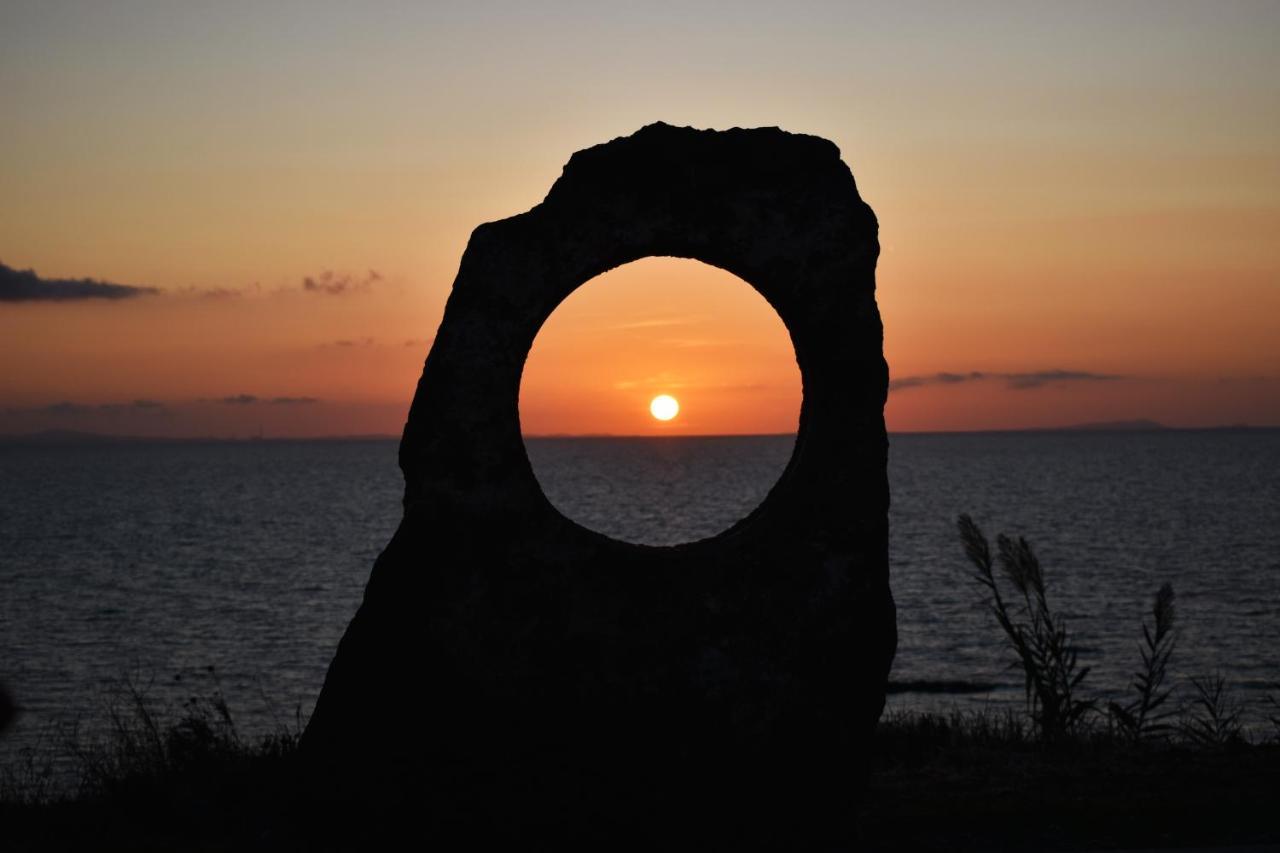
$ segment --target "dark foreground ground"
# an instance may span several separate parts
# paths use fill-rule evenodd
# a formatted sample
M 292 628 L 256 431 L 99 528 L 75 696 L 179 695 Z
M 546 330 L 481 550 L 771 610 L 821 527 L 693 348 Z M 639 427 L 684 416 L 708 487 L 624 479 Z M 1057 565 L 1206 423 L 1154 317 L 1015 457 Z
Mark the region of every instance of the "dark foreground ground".
M 372 849 L 403 845 L 397 836 L 408 831 L 410 848 L 466 850 L 496 836 L 508 847 L 537 848 L 663 849 L 1004 850 L 1194 849 L 1232 846 L 1280 848 L 1280 745 L 1239 740 L 1217 746 L 1170 741 L 1134 745 L 1097 731 L 1052 748 L 1035 743 L 1014 721 L 985 718 L 910 717 L 883 721 L 877 734 L 870 773 L 856 802 L 824 808 L 826 826 L 815 833 L 812 821 L 785 810 L 761 817 L 762 805 L 723 812 L 697 829 L 683 830 L 684 821 L 669 819 L 677 810 L 695 818 L 704 811 L 687 793 L 664 814 L 634 815 L 624 826 L 590 825 L 571 811 L 506 824 L 500 811 L 441 821 L 450 792 L 394 797 L 378 806 L 356 808 L 349 798 L 385 785 L 387 780 L 353 778 L 344 792 L 311 779 L 287 736 L 246 748 L 207 716 L 202 723 L 189 720 L 157 735 L 150 745 L 142 731 L 130 742 L 83 752 L 85 788 L 75 799 L 23 802 L 11 787 L 0 807 L 0 850 L 209 850 Z
M 961 725 L 935 719 L 882 726 L 877 749 L 878 761 L 857 814 L 859 834 L 870 850 L 1045 850 L 1170 849 L 1240 845 L 1280 845 L 1280 745 L 1238 742 L 1215 746 L 1170 743 L 1129 745 L 1104 736 L 1083 737 L 1058 747 L 1041 747 L 998 725 Z

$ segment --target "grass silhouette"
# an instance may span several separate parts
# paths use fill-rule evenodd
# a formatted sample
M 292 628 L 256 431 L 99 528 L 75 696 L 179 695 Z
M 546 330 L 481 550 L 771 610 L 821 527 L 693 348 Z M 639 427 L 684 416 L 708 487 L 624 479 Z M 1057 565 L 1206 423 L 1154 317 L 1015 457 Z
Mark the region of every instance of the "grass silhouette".
M 1075 644 L 1068 632 L 1064 618 L 1048 605 L 1044 574 L 1029 542 L 1023 538 L 1013 539 L 1003 534 L 997 536 L 997 554 L 994 560 L 988 540 L 973 519 L 966 514 L 959 517 L 957 524 L 966 555 L 974 567 L 971 577 L 988 592 L 990 610 L 1005 634 L 1024 674 L 1027 707 L 1033 725 L 1042 740 L 1054 742 L 1073 734 L 1096 705 L 1094 701 L 1079 698 L 1079 689 L 1091 668 L 1079 665 Z M 1012 605 L 1002 593 L 995 569 L 996 560 L 1016 595 Z
M 1172 586 L 1166 582 L 1157 593 L 1152 608 L 1153 625 L 1142 623 L 1143 643 L 1139 649 L 1143 666 L 1135 675 L 1131 686 L 1137 696 L 1125 705 L 1113 702 L 1108 705 L 1109 712 L 1121 732 L 1134 741 L 1166 734 L 1171 728 L 1167 720 L 1175 713 L 1167 703 L 1172 693 L 1172 688 L 1165 686 L 1169 661 L 1176 645 L 1174 593 Z

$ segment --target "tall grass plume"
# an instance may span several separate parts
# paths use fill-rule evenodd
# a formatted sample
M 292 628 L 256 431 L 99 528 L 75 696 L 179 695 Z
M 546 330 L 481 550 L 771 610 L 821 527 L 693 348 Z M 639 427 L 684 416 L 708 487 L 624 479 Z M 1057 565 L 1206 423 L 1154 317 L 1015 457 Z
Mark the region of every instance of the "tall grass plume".
M 971 577 L 987 591 L 990 610 L 1006 636 L 1023 673 L 1027 706 L 1033 724 L 1041 740 L 1052 742 L 1073 734 L 1096 705 L 1094 700 L 1080 698 L 1079 689 L 1091 668 L 1079 665 L 1076 646 L 1060 613 L 1055 613 L 1048 604 L 1044 574 L 1030 543 L 1024 538 L 1013 539 L 1001 533 L 996 539 L 997 551 L 994 558 L 987 538 L 968 514 L 958 518 L 958 527 L 967 557 L 974 567 Z M 995 570 L 997 559 L 1005 581 L 1013 586 L 1014 597 L 1006 598 Z
M 1165 583 L 1156 594 L 1152 608 L 1152 626 L 1144 620 L 1142 624 L 1143 641 L 1139 648 L 1143 667 L 1135 673 L 1131 686 L 1136 695 L 1127 703 L 1109 702 L 1108 710 L 1119 731 L 1133 741 L 1166 734 L 1173 728 L 1167 720 L 1176 712 L 1168 703 L 1173 688 L 1165 686 L 1169 662 L 1176 645 L 1174 592 L 1171 584 Z

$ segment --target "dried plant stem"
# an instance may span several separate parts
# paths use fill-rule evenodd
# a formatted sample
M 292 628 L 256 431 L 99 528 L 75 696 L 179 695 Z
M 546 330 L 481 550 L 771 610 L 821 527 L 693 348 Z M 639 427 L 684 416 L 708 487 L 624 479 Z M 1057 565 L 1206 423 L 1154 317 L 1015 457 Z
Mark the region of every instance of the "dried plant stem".
M 1078 665 L 1077 653 L 1062 617 L 1048 605 L 1043 572 L 1029 542 L 1023 538 L 1013 539 L 1002 534 L 997 537 L 997 556 L 993 558 L 988 540 L 971 517 L 966 514 L 958 518 L 958 528 L 967 557 L 974 567 L 971 577 L 987 591 L 991 611 L 1004 632 L 1024 674 L 1027 705 L 1035 729 L 1042 741 L 1055 742 L 1074 733 L 1095 706 L 1094 700 L 1080 700 L 1078 689 L 1091 668 Z M 994 569 L 996 560 L 1021 601 L 1020 612 L 1010 605 L 1002 593 Z

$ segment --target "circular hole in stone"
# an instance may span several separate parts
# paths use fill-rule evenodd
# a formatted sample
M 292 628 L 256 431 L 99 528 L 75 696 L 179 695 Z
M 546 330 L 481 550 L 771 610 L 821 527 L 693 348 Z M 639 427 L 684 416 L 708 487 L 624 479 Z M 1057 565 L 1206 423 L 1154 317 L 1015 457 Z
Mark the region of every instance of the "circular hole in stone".
M 695 261 L 671 258 L 646 258 L 606 272 L 582 285 L 559 306 L 539 332 L 524 367 L 520 391 L 520 416 L 527 454 L 545 495 L 562 514 L 586 527 L 619 540 L 650 545 L 671 545 L 715 536 L 758 507 L 784 470 L 793 450 L 802 394 L 800 374 L 789 334 L 780 317 L 755 289 L 729 272 Z

